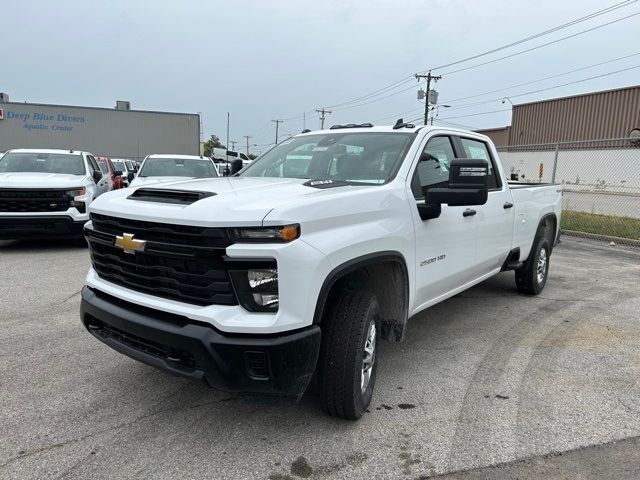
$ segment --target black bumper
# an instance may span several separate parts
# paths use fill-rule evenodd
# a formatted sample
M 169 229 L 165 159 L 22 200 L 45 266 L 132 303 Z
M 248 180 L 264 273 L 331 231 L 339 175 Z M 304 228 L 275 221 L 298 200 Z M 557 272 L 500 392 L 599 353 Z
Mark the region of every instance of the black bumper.
M 81 320 L 90 333 L 113 349 L 143 363 L 165 370 L 173 374 L 204 380 L 212 387 L 231 392 L 270 394 L 300 397 L 305 390 L 314 372 L 320 347 L 320 328 L 316 325 L 287 334 L 253 336 L 223 334 L 210 326 L 192 321 L 184 317 L 132 304 L 84 286 L 82 291 Z
M 0 240 L 13 240 L 31 238 L 81 237 L 83 234 L 83 227 L 86 221 L 75 222 L 72 217 L 64 216 L 43 215 L 41 216 L 0 216 Z

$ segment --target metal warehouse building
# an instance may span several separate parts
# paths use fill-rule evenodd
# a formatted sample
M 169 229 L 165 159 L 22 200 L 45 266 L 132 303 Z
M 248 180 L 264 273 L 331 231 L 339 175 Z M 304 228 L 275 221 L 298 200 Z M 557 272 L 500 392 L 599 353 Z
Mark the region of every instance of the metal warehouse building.
M 131 110 L 129 102 L 117 102 L 116 108 L 104 108 L 10 102 L 7 95 L 0 93 L 0 152 L 14 148 L 52 148 L 82 150 L 114 158 L 143 159 L 147 154 L 156 153 L 183 154 L 199 155 L 200 151 L 200 118 L 198 114 Z
M 636 86 L 553 99 L 543 101 L 514 105 L 512 109 L 512 125 L 506 127 L 478 130 L 478 132 L 489 136 L 497 146 L 514 147 L 526 145 L 601 139 L 626 138 L 640 133 L 640 85 Z

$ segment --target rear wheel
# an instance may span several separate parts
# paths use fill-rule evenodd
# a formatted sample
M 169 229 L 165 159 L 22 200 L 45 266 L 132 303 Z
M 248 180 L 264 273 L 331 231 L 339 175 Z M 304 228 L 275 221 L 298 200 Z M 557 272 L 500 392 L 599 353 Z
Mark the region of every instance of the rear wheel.
M 376 297 L 368 292 L 358 291 L 347 291 L 334 297 L 326 318 L 319 361 L 318 386 L 323 409 L 330 415 L 351 420 L 357 420 L 370 404 L 376 379 L 377 363 L 377 344 L 380 331 L 379 306 Z
M 548 240 L 543 237 L 537 237 L 534 243 L 533 249 L 529 258 L 521 268 L 515 271 L 516 285 L 519 291 L 531 295 L 537 295 L 542 291 L 546 283 L 549 267 L 550 251 L 551 251 Z

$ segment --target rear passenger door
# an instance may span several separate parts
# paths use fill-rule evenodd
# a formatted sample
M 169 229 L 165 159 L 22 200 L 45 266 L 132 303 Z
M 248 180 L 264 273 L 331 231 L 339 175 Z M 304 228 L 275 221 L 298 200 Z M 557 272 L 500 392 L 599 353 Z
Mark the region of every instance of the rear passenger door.
M 455 138 L 458 154 L 466 158 L 487 160 L 489 164 L 489 188 L 487 204 L 472 207 L 477 213 L 478 224 L 477 231 L 477 250 L 475 262 L 480 274 L 485 274 L 501 267 L 512 247 L 514 223 L 514 210 L 507 183 L 500 178 L 495 159 L 488 144 L 482 140 L 474 138 L 460 136 Z

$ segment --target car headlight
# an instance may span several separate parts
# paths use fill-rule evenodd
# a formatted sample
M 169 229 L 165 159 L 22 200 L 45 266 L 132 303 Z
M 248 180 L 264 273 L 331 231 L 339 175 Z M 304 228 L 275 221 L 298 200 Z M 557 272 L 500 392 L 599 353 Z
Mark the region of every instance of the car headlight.
M 254 312 L 276 312 L 279 306 L 278 283 L 278 273 L 276 268 L 261 269 L 235 270 L 229 272 L 231 277 L 236 295 L 240 304 L 249 311 Z
M 86 188 L 81 188 L 65 191 L 65 194 L 69 197 L 70 201 L 70 206 L 75 208 L 81 213 L 85 213 L 86 207 L 84 200 L 76 200 L 76 197 L 81 197 L 86 195 Z
M 296 224 L 291 225 L 268 227 L 247 227 L 230 229 L 229 233 L 232 239 L 241 242 L 289 242 L 297 239 L 300 235 L 300 225 Z

